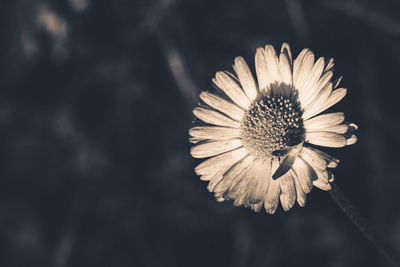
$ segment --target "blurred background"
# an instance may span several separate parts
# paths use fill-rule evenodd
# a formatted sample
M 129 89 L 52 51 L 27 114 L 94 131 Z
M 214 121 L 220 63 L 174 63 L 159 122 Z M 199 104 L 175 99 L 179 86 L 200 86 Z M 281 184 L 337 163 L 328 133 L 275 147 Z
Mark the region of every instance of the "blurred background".
M 280 207 L 274 216 L 232 206 L 230 202 L 218 203 L 192 170 L 201 161 L 191 158 L 187 132 L 193 121 L 192 109 L 197 104 L 199 91 L 211 89 L 211 80 L 217 70 L 232 70 L 234 56 L 242 55 L 253 69 L 256 47 L 271 43 L 278 49 L 283 41 L 289 42 L 295 56 L 305 47 L 311 48 L 317 56 L 334 57 L 336 64 L 335 77 L 344 76 L 342 86 L 348 88 L 348 96 L 335 107 L 359 125 L 358 144 L 342 149 L 329 149 L 329 153 L 341 159 L 341 164 L 334 171 L 337 183 L 388 244 L 400 251 L 399 173 L 398 168 L 400 141 L 399 99 L 400 49 L 400 3 L 394 0 L 370 1 L 297 0 L 211 1 L 155 0 L 15 0 L 1 2 L 0 18 L 0 266 L 118 266 L 380 266 L 390 266 L 361 235 L 326 192 L 313 189 L 304 208 L 296 207 L 285 213 Z

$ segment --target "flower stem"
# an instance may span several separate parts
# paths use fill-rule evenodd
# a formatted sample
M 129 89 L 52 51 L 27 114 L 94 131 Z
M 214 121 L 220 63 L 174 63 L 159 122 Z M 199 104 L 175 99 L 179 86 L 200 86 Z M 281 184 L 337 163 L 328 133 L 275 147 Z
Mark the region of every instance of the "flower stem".
M 369 242 L 378 250 L 380 254 L 393 264 L 393 266 L 400 266 L 400 259 L 398 255 L 395 251 L 391 249 L 389 245 L 379 238 L 367 221 L 357 210 L 353 204 L 350 201 L 344 194 L 340 188 L 334 183 L 331 183 L 332 188 L 333 189 L 329 191 L 330 195 L 336 203 L 348 217 L 352 222 Z

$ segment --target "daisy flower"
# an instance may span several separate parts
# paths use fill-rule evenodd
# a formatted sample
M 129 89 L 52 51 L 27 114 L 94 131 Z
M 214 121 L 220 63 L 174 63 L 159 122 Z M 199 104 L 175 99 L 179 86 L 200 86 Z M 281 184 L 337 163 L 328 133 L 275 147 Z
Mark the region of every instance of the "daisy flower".
M 346 94 L 346 88 L 337 88 L 341 79 L 333 80 L 333 59 L 326 60 L 322 57 L 315 61 L 314 53 L 306 48 L 293 61 L 290 46 L 284 42 L 279 53 L 270 45 L 257 49 L 255 59 L 256 81 L 243 57 L 236 57 L 233 67 L 236 75 L 228 72 L 217 72 L 213 82 L 217 89 L 216 93 L 200 92 L 201 103 L 192 112 L 200 120 L 197 125 L 189 130 L 190 141 L 195 144 L 191 149 L 191 155 L 196 158 L 208 158 L 195 168 L 195 172 L 201 176 L 201 180 L 208 181 L 208 190 L 215 193 L 216 201 L 233 200 L 234 205 L 249 207 L 258 213 L 264 205 L 266 211 L 271 214 L 275 212 L 280 202 L 285 211 L 291 209 L 296 201 L 301 206 L 305 206 L 306 196 L 314 186 L 324 190 L 330 190 L 334 175 L 327 169 L 337 167 L 339 160 L 314 147 L 342 147 L 356 143 L 357 139 L 353 132 L 357 128 L 356 124 L 345 122 L 343 112 L 326 112 L 326 110 L 341 100 Z

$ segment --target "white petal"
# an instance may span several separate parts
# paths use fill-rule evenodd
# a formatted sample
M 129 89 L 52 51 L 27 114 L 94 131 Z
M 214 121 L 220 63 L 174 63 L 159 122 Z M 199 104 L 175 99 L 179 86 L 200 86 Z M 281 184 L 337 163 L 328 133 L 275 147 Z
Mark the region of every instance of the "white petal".
M 281 53 L 279 57 L 280 68 L 280 72 L 282 80 L 282 82 L 288 85 L 292 85 L 292 72 L 290 62 L 286 54 L 285 53 Z
M 289 64 L 292 65 L 292 55 L 290 47 L 288 43 L 283 43 L 281 47 L 281 53 L 284 53 L 287 57 L 289 61 Z
M 280 194 L 280 199 L 283 209 L 286 211 L 290 210 L 293 206 L 295 202 L 296 198 L 296 194 L 294 182 L 292 177 L 289 172 L 287 174 L 280 178 L 279 180 L 281 193 Z
M 303 147 L 301 151 L 300 152 L 300 156 L 301 158 L 315 169 L 324 170 L 326 170 L 327 164 L 323 157 L 321 157 L 318 153 L 313 150 L 308 148 L 309 147 Z
M 334 180 L 334 176 L 331 172 L 327 173 L 329 174 L 328 177 L 330 183 L 332 183 Z
M 240 147 L 242 146 L 241 140 L 239 139 L 232 139 L 230 140 L 212 141 L 196 145 L 196 146 L 192 147 L 190 152 L 193 157 L 196 158 L 204 158 L 214 156 L 222 153 L 227 152 Z
M 335 89 L 337 88 L 341 81 L 343 77 L 344 76 L 340 76 L 340 77 L 333 81 L 333 85 Z
M 347 92 L 347 89 L 343 88 L 339 88 L 339 89 L 334 90 L 327 100 L 319 107 L 315 110 L 314 114 L 310 115 L 312 116 L 316 115 L 324 111 L 337 103 L 342 99 L 343 99 Z
M 326 71 L 332 70 L 334 66 L 334 59 L 332 58 L 331 57 L 327 63 L 325 70 Z
M 263 201 L 265 195 L 270 181 L 271 162 L 262 160 L 255 165 L 253 177 L 247 196 L 248 201 L 253 204 Z
M 233 119 L 240 122 L 244 114 L 244 110 L 240 108 L 234 104 L 229 102 L 222 98 L 213 94 L 207 92 L 203 92 L 200 94 L 200 98 L 207 104 L 217 110 L 223 113 L 224 113 Z
M 251 205 L 251 209 L 256 212 L 260 212 L 261 209 L 263 205 L 263 202 L 259 202 L 261 203 L 253 204 Z
M 304 162 L 301 158 L 298 157 L 296 161 L 295 161 L 292 169 L 295 173 L 297 177 L 297 179 L 302 189 L 305 193 L 309 193 L 311 191 L 312 185 L 312 178 L 313 174 L 310 166 Z
M 209 192 L 213 192 L 214 189 L 217 184 L 223 179 L 224 175 L 231 167 L 232 166 L 225 168 L 219 170 L 216 174 L 212 175 L 212 178 L 211 178 L 209 183 L 207 187 L 207 188 Z M 222 196 L 215 197 L 218 199 L 223 199 Z
M 235 61 L 234 69 L 246 94 L 250 100 L 250 101 L 254 100 L 257 96 L 257 88 L 252 74 L 247 64 L 242 57 L 237 57 L 236 56 Z
M 226 197 L 229 199 L 237 199 L 236 205 L 240 205 L 249 206 L 263 201 L 265 195 L 267 190 L 270 179 L 270 175 L 271 161 L 257 160 L 251 168 L 245 177 L 242 178 L 236 185 L 231 188 L 227 190 Z
M 240 127 L 240 123 L 231 119 L 224 115 L 216 111 L 209 109 L 201 107 L 196 107 L 193 111 L 193 113 L 196 117 L 205 122 L 208 123 L 215 125 L 231 127 L 235 127 L 236 128 Z
M 313 103 L 320 92 L 328 83 L 331 79 L 333 75 L 334 74 L 330 71 L 329 71 L 325 73 L 324 73 L 320 79 L 318 81 L 313 87 L 310 94 L 307 98 L 308 99 L 303 100 L 302 104 L 306 110 L 308 106 Z
M 225 199 L 221 197 L 222 198 L 219 197 L 215 199 L 217 200 L 216 201 L 221 203 L 221 201 L 222 203 Z
M 350 122 L 349 127 L 351 127 L 355 130 L 358 130 L 358 126 L 354 123 L 351 123 Z
M 303 121 L 305 121 L 310 118 L 320 113 L 321 108 L 323 108 L 328 99 L 331 94 L 332 90 L 332 83 L 328 82 L 325 86 L 318 94 L 313 101 L 307 106 L 305 108 L 303 115 L 302 114 Z
M 350 138 L 346 140 L 346 145 L 351 145 L 356 143 L 357 141 L 357 136 L 353 134 L 352 134 Z
M 240 132 L 241 130 L 237 128 L 220 127 L 206 126 L 197 126 L 195 127 L 194 127 L 189 130 L 189 134 L 194 137 L 206 139 L 221 140 L 225 140 L 239 137 L 241 136 Z
M 267 79 L 271 82 L 269 83 L 281 82 L 280 73 L 279 61 L 275 50 L 272 45 L 266 45 L 265 48 L 264 54 L 267 67 L 267 74 L 269 78 Z
M 242 89 L 238 84 L 237 82 L 233 80 L 230 76 L 224 72 L 216 72 L 216 77 L 213 81 L 233 102 L 244 109 L 247 109 L 250 104 L 250 101 Z
M 295 89 L 297 89 L 299 93 L 299 99 L 303 99 L 303 97 L 307 92 L 306 88 L 304 87 L 306 83 L 311 75 L 311 71 L 314 64 L 314 53 L 308 50 L 304 56 L 304 57 L 301 62 L 297 62 L 297 58 L 294 63 L 294 68 L 293 81 Z
M 326 166 L 329 168 L 336 168 L 339 162 L 340 162 L 339 159 L 337 159 L 326 153 L 318 149 L 310 147 L 307 147 L 307 149 L 309 149 L 316 153 L 326 161 L 328 165 Z
M 346 124 L 340 124 L 338 125 L 330 126 L 323 129 L 320 129 L 328 132 L 338 133 L 339 134 L 343 134 L 347 132 L 349 128 L 350 127 Z M 312 131 L 314 131 L 313 129 Z
M 301 68 L 301 65 L 305 55 L 311 50 L 307 49 L 303 49 L 298 56 L 294 61 L 293 66 L 293 81 L 297 80 L 299 76 Z
M 323 128 L 329 127 L 340 124 L 344 121 L 344 113 L 342 112 L 337 112 L 333 113 L 323 114 L 312 118 L 308 120 L 304 121 L 304 127 L 306 130 L 306 132 L 321 131 L 325 131 L 325 129 Z
M 313 185 L 317 187 L 322 190 L 327 191 L 331 190 L 332 189 L 330 184 L 329 183 L 325 183 L 319 180 L 315 180 L 314 182 L 313 180 Z
M 216 194 L 217 195 L 222 197 L 225 192 L 230 188 L 234 187 L 239 181 L 245 177 L 253 165 L 254 163 L 254 159 L 253 157 L 249 155 L 237 163 L 231 168 L 228 171 L 221 180 L 215 187 L 213 190 Z
M 295 183 L 296 194 L 296 198 L 299 205 L 302 207 L 305 205 L 306 199 L 306 194 L 302 188 L 302 186 L 299 179 L 297 174 L 292 170 L 290 172 L 291 177 L 292 176 Z
M 264 205 L 267 212 L 267 213 L 272 214 L 274 214 L 278 206 L 279 202 L 280 188 L 280 184 L 278 180 L 275 180 L 271 179 L 268 187 L 266 196 L 264 200 Z
M 244 148 L 242 147 L 231 151 L 211 158 L 204 161 L 197 166 L 196 165 L 195 172 L 199 175 L 214 174 L 226 166 L 230 167 L 231 166 L 248 155 L 248 151 Z
M 314 169 L 318 177 L 318 179 L 313 181 L 313 185 L 321 189 L 326 191 L 331 189 L 331 187 L 328 180 L 328 173 L 326 170 L 322 171 L 323 170 Z
M 342 135 L 330 132 L 309 132 L 311 133 L 306 133 L 306 142 L 316 145 L 320 146 L 331 147 L 336 147 L 336 148 L 340 147 L 344 147 L 346 144 L 346 138 Z
M 278 180 L 274 180 L 270 175 L 269 179 L 270 179 L 268 188 L 264 200 L 264 205 L 267 212 L 267 213 L 271 214 L 275 213 L 276 210 L 279 203 L 280 188 L 280 184 Z M 277 159 L 275 157 L 272 162 L 271 173 L 275 172 L 275 171 L 278 167 L 279 163 Z
M 323 71 L 324 65 L 324 58 L 322 57 L 317 60 L 317 61 L 312 68 L 310 72 L 308 80 L 305 82 L 303 86 L 304 86 L 303 91 L 305 92 L 300 100 L 301 103 L 307 103 L 309 99 L 314 93 L 315 87 L 320 78 Z
M 269 83 L 267 72 L 267 67 L 264 54 L 264 49 L 260 47 L 259 49 L 258 47 L 256 52 L 255 59 L 255 64 L 257 77 L 259 88 L 261 92 L 267 91 L 267 87 Z

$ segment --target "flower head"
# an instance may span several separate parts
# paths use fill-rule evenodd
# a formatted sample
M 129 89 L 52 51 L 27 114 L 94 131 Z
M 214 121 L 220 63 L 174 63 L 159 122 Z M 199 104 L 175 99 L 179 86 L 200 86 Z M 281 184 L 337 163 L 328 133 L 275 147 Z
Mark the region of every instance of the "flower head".
M 321 151 L 313 146 L 334 147 L 342 147 L 356 143 L 357 139 L 353 133 L 357 128 L 356 124 L 344 122 L 344 114 L 340 112 L 329 113 L 325 111 L 346 96 L 346 88 L 337 88 L 342 78 L 332 81 L 333 59 L 326 61 L 321 57 L 315 62 L 313 52 L 305 48 L 293 61 L 289 45 L 284 43 L 278 55 L 272 45 L 267 45 L 263 48 L 258 48 L 255 56 L 256 82 L 243 57 L 237 57 L 233 66 L 236 76 L 228 72 L 217 72 L 213 82 L 221 92 L 217 93 L 203 92 L 199 95 L 203 102 L 192 112 L 203 123 L 190 129 L 190 141 L 195 144 L 190 151 L 194 158 L 208 158 L 195 168 L 195 172 L 205 181 L 209 181 L 208 188 L 215 196 L 218 201 L 233 200 L 235 205 L 250 207 L 257 212 L 264 206 L 267 212 L 273 214 L 276 210 L 280 201 L 285 212 L 294 206 L 296 199 L 300 206 L 305 206 L 306 196 L 314 186 L 324 190 L 330 190 L 334 175 L 327 168 L 335 168 L 340 161 Z

